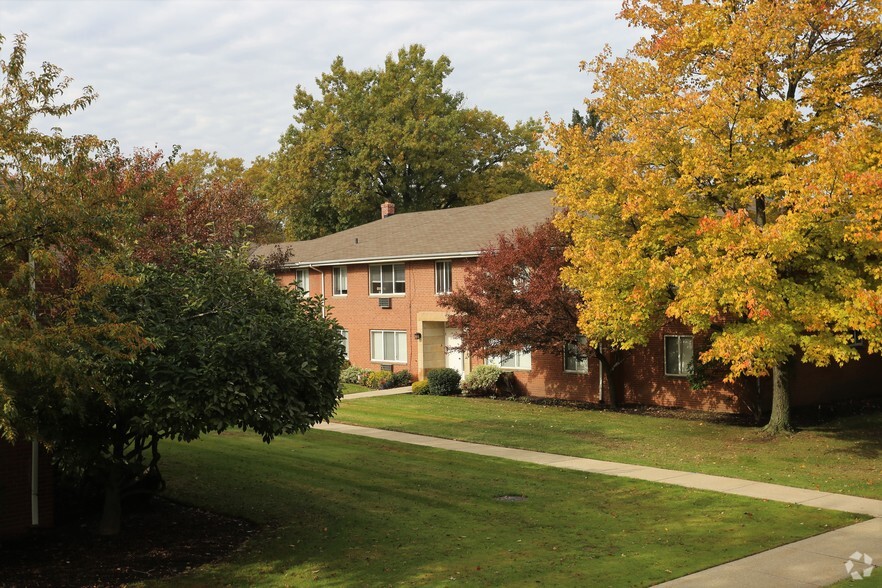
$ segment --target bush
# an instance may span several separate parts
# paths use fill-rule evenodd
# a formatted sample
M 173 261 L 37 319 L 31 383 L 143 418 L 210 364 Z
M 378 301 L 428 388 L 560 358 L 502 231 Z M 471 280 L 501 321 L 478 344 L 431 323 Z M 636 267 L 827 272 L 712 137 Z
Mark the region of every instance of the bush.
M 354 366 L 348 366 L 341 371 L 341 382 L 355 384 L 360 384 L 364 374 L 370 372 L 368 370 Z
M 407 370 L 403 370 L 398 372 L 393 373 L 391 378 L 389 387 L 394 388 L 407 386 L 412 384 L 413 378 L 411 374 Z
M 412 392 L 415 394 L 428 394 L 428 390 L 429 382 L 426 380 L 422 380 L 412 383 Z
M 461 387 L 464 392 L 475 395 L 493 395 L 497 393 L 500 380 L 504 377 L 505 372 L 500 368 L 492 365 L 479 365 L 472 370 L 464 379 L 461 384 Z
M 392 378 L 392 372 L 376 371 L 368 371 L 364 379 L 364 385 L 374 389 L 381 389 L 390 388 L 389 383 Z
M 461 377 L 457 371 L 451 368 L 443 368 L 434 370 L 428 372 L 428 393 L 434 395 L 448 396 L 449 395 L 455 395 L 460 393 L 459 384 Z

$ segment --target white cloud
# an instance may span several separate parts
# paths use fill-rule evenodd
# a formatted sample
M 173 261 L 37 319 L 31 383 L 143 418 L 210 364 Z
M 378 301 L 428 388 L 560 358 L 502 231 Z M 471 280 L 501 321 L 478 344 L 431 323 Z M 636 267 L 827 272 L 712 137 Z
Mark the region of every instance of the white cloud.
M 125 150 L 156 145 L 168 151 L 172 145 L 216 151 L 224 157 L 241 156 L 247 161 L 275 150 L 278 138 L 293 119 L 293 90 L 299 83 L 312 92 L 315 79 L 341 54 L 348 68 L 378 67 L 388 54 L 413 43 L 422 43 L 433 60 L 443 53 L 450 57 L 454 68 L 447 87 L 465 93 L 468 103 L 504 116 L 510 122 L 550 113 L 553 118 L 566 118 L 590 91 L 590 79 L 578 70 L 579 61 L 594 57 L 607 42 L 620 54 L 633 44 L 639 34 L 614 18 L 619 9 L 618 0 L 574 1 L 336 1 L 298 2 L 271 0 L 245 2 L 180 0 L 107 2 L 82 0 L 67 2 L 6 0 L 0 7 L 0 32 L 9 38 L 19 31 L 27 32 L 30 68 L 50 60 L 74 78 L 74 88 L 92 84 L 101 98 L 86 110 L 60 122 L 64 131 L 117 138 Z

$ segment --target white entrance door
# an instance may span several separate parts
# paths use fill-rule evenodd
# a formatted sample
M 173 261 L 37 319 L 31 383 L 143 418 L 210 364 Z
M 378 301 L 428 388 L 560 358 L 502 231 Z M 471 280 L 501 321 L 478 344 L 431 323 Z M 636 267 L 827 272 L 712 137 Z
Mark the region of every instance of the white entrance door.
M 465 373 L 464 365 L 464 352 L 454 349 L 461 344 L 461 339 L 458 330 L 449 328 L 445 330 L 445 343 L 446 367 L 454 369 L 462 375 Z

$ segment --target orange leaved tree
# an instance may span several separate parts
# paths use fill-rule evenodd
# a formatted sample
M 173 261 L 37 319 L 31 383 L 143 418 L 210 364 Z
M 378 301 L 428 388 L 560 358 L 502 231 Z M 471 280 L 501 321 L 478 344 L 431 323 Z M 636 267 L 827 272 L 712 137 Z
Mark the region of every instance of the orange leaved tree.
M 609 340 L 625 349 L 642 343 L 668 316 L 712 335 L 710 347 L 697 358 L 703 362 L 718 360 L 728 366 L 728 377 L 773 375 L 773 406 L 767 432 L 790 430 L 787 373 L 795 360 L 821 365 L 858 360 L 863 345 L 870 354 L 882 350 L 882 16 L 881 2 L 792 0 L 716 1 L 627 0 L 620 17 L 649 32 L 623 59 L 606 52 L 584 67 L 595 75 L 595 95 L 586 102 L 605 124 L 594 134 L 561 123 L 548 126 L 547 140 L 555 149 L 536 164 L 540 177 L 556 183 L 561 204 L 569 211 L 558 223 L 573 239 L 563 280 L 583 294 L 579 326 L 592 341 Z

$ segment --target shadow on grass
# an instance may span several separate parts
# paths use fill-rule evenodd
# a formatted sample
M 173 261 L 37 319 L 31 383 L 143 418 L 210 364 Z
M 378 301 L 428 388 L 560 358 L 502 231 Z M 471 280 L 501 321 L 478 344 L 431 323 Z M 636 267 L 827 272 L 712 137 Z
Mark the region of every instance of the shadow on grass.
M 490 586 L 540 582 L 550 585 L 648 585 L 804 536 L 852 521 L 848 516 L 690 490 L 548 468 L 322 432 L 312 432 L 304 437 L 278 438 L 269 448 L 250 435 L 225 435 L 185 446 L 166 447 L 168 489 L 179 499 L 261 522 L 267 527 L 234 558 L 175 579 L 175 585 L 436 585 L 454 580 L 467 585 Z M 728 540 L 708 547 L 707 536 L 725 536 Z M 524 496 L 524 501 L 496 501 L 502 495 Z

